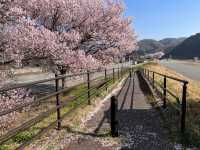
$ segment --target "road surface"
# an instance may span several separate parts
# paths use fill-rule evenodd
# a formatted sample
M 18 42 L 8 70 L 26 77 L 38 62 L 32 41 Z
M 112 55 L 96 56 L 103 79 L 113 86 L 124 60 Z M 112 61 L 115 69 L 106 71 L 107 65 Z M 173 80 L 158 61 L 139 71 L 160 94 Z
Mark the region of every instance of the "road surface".
M 24 83 L 28 83 L 30 82 L 42 80 L 52 78 L 56 77 L 55 76 L 55 74 L 49 72 L 43 73 L 45 72 L 34 72 L 32 73 L 27 73 L 20 75 L 13 76 L 15 77 L 9 82 L 16 84 Z M 122 65 L 122 64 L 110 64 L 112 65 L 108 65 L 106 68 L 110 69 L 114 67 L 115 68 L 121 67 Z M 125 62 L 127 63 L 123 63 L 123 66 L 123 67 L 127 67 L 133 64 L 130 62 Z M 97 77 L 105 75 L 104 74 L 104 72 L 100 72 L 102 73 L 93 74 L 93 76 Z M 112 73 L 112 70 L 109 72 L 107 73 Z
M 159 62 L 161 63 L 160 64 L 164 66 L 174 70 L 179 73 L 180 73 L 185 76 L 190 78 L 191 79 L 200 81 L 200 64 L 196 63 L 196 64 L 191 62 L 177 61 L 173 60 L 165 61 L 167 60 L 163 60 Z
M 22 73 L 21 75 L 20 73 L 13 76 L 13 77 L 6 81 L 6 86 L 10 86 L 14 84 L 20 84 L 33 82 L 37 81 L 42 80 L 53 78 L 55 77 L 55 74 L 50 72 L 41 72 L 40 70 L 37 72 L 25 72 L 30 70 L 32 69 L 27 70 L 26 69 L 26 68 L 21 71 Z M 55 81 L 47 81 L 49 82 L 45 82 L 32 85 L 26 87 L 31 89 L 31 91 L 34 95 L 41 96 L 41 97 L 47 94 L 55 91 Z M 87 74 L 80 76 L 69 77 L 65 79 L 65 87 L 70 87 L 78 85 L 87 81 Z M 126 62 L 128 63 L 118 64 L 112 64 L 107 66 L 106 68 L 111 70 L 109 70 L 107 71 L 107 75 L 111 75 L 113 74 L 113 70 L 110 68 L 120 68 L 123 64 L 123 67 L 127 67 L 133 64 L 130 62 Z M 104 71 L 102 71 L 100 72 L 91 73 L 90 76 L 90 80 L 96 79 L 102 77 L 106 76 L 105 75 Z M 62 85 L 61 82 L 59 83 L 60 87 Z M 116 74 L 117 70 L 115 70 L 115 75 L 118 75 Z M 16 72 L 18 71 L 19 73 L 18 69 Z

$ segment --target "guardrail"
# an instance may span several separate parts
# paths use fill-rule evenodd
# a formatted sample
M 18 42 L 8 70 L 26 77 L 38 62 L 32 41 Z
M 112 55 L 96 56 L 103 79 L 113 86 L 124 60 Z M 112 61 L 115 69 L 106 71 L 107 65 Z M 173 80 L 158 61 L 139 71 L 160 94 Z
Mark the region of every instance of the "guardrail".
M 70 100 L 70 101 L 74 101 L 82 97 L 87 97 L 87 101 L 88 105 L 90 105 L 92 96 L 94 96 L 100 90 L 104 89 L 108 90 L 108 86 L 113 83 L 118 79 L 122 78 L 126 71 L 130 69 L 130 67 L 120 67 L 122 68 L 118 68 L 95 70 L 88 70 L 83 73 L 80 73 L 68 75 L 55 75 L 55 78 L 53 78 L 32 82 L 18 85 L 14 85 L 9 87 L 0 88 L 0 94 L 2 94 L 8 91 L 20 88 L 24 88 L 39 84 L 43 84 L 49 82 L 54 82 L 54 92 L 51 92 L 51 93 L 40 98 L 36 98 L 34 101 L 28 102 L 6 110 L 0 111 L 0 117 L 1 117 L 14 112 L 20 112 L 23 108 L 30 107 L 34 107 L 42 102 L 44 102 L 52 97 L 55 101 L 56 99 L 55 107 L 52 108 L 47 111 L 43 112 L 36 117 L 33 118 L 21 124 L 13 129 L 9 130 L 9 131 L 2 135 L 0 135 L 0 144 L 4 143 L 19 133 L 28 129 L 34 125 L 40 122 L 45 118 L 46 118 L 52 114 L 55 113 L 57 114 L 56 121 L 53 125 L 57 125 L 57 129 L 60 130 L 61 128 L 61 122 L 64 118 L 65 115 L 61 115 L 61 109 L 67 107 L 69 103 L 69 100 L 63 102 L 60 97 L 63 93 L 70 89 L 69 88 L 65 88 L 65 79 L 71 77 L 84 76 L 88 79 L 81 84 L 85 84 L 87 88 L 87 90 L 79 95 L 71 99 Z M 91 75 L 98 72 L 102 74 L 102 78 L 100 83 L 95 83 L 98 78 L 92 79 L 91 80 Z M 92 83 L 96 84 L 92 86 Z M 60 82 L 61 80 L 61 84 L 60 86 Z
M 172 105 L 174 109 L 175 109 L 179 112 L 180 116 L 181 132 L 184 133 L 185 131 L 186 114 L 187 96 L 187 86 L 189 82 L 188 81 L 173 77 L 163 74 L 146 69 L 142 69 L 142 73 L 145 78 L 149 81 L 153 88 L 158 90 L 158 88 L 160 88 L 164 91 L 162 91 L 163 108 L 166 108 L 167 106 L 167 100 L 170 104 L 170 100 L 167 99 L 167 94 L 168 94 L 175 98 L 177 102 L 178 107 L 177 107 L 174 105 Z M 167 86 L 167 79 L 174 80 L 179 82 L 184 85 L 182 85 L 182 97 L 180 98 L 170 90 Z M 156 75 L 162 77 L 163 79 L 163 84 L 155 80 L 155 77 Z

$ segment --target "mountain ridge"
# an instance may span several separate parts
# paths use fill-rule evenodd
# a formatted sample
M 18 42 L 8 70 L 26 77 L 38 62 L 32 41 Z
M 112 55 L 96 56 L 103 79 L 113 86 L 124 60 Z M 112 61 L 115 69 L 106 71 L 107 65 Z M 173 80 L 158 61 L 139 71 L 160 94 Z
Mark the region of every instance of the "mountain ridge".
M 161 40 L 148 39 L 144 39 L 138 42 L 138 51 L 140 55 L 150 54 L 160 52 L 168 53 L 175 47 L 183 42 L 186 38 L 182 37 L 180 38 L 165 38 Z
M 186 39 L 180 44 L 173 48 L 172 51 L 169 52 L 164 56 L 165 58 L 170 57 L 180 59 L 193 59 L 195 57 L 200 57 L 200 33 L 196 33 L 198 34 L 193 35 Z

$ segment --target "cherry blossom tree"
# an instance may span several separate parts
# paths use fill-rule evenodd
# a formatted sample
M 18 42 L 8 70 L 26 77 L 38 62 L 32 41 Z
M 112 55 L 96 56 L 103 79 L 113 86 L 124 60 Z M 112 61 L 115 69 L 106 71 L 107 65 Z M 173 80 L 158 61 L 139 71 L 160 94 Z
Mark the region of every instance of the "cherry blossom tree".
M 20 88 L 16 89 L 3 92 L 0 93 L 0 110 L 1 112 L 9 109 L 15 108 L 15 107 L 28 102 L 33 101 L 34 98 L 31 96 L 30 92 L 31 91 L 24 88 Z M 18 111 L 14 111 L 14 112 L 1 116 L 0 117 L 0 132 L 2 132 L 2 130 L 6 129 L 13 125 L 13 124 L 20 112 Z M 13 75 L 11 74 L 13 73 L 9 70 L 1 70 L 0 75 L 0 88 L 1 88 L 7 85 L 6 81 L 8 81 L 9 76 Z M 26 111 L 27 109 L 28 108 L 24 108 L 23 111 Z
M 132 19 L 124 17 L 123 13 L 125 9 L 123 2 L 118 0 L 39 0 L 19 0 L 10 10 L 9 14 L 17 21 L 14 25 L 7 28 L 8 37 L 7 39 L 8 43 L 6 48 L 7 52 L 11 55 L 13 60 L 16 60 L 19 64 L 23 59 L 38 58 L 44 58 L 50 62 L 49 64 L 53 64 L 67 67 L 68 69 L 75 68 L 79 68 L 96 67 L 101 64 L 110 62 L 114 59 L 112 58 L 121 56 L 125 53 L 128 53 L 134 50 L 136 46 L 136 36 L 131 24 L 132 24 Z
M 9 16 L 8 15 L 9 9 L 10 11 L 11 3 L 13 1 L 9 0 L 0 0 L 0 24 L 5 24 L 7 21 Z
M 61 71 L 63 68 L 71 71 L 75 71 L 81 69 L 89 69 L 96 68 L 105 64 L 112 62 L 115 57 L 120 57 L 127 53 L 131 52 L 136 48 L 137 42 L 135 33 L 132 27 L 132 19 L 128 17 L 124 17 L 124 12 L 125 8 L 123 1 L 117 0 L 0 0 L 0 50 L 6 53 L 18 65 L 22 65 L 24 60 L 35 59 L 41 59 L 46 61 L 49 66 L 56 66 Z M 16 106 L 26 102 L 32 100 L 29 95 L 30 92 L 25 89 L 19 89 L 6 92 L 0 94 L 0 110 L 2 111 Z M 19 112 L 15 112 L 0 118 L 0 127 L 4 128 L 12 124 Z M 4 86 L 9 73 L 1 71 L 0 74 L 0 88 Z
M 0 53 L 0 57 L 2 57 L 1 55 L 5 55 L 5 47 L 7 44 L 6 35 L 4 31 L 5 28 L 10 25 L 10 23 L 14 22 L 14 20 L 11 14 L 9 14 L 13 11 L 11 11 L 12 7 L 16 4 L 18 0 L 0 0 Z
M 0 111 L 2 112 L 6 110 L 11 109 L 22 104 L 32 101 L 34 98 L 30 96 L 30 90 L 28 90 L 24 88 L 19 88 L 17 89 L 1 92 L 0 93 Z M 5 53 L 5 51 L 4 51 L 8 46 L 9 42 L 7 36 L 8 36 L 7 27 L 14 22 L 10 13 L 11 13 L 12 6 L 16 0 L 0 0 L 0 51 L 1 53 Z M 18 111 L 14 111 L 14 112 L 1 116 L 0 117 L 0 132 L 2 132 L 6 129 L 13 125 L 18 116 L 20 112 Z M 0 88 L 6 87 L 8 83 L 6 82 L 12 77 L 12 73 L 10 69 L 10 68 L 3 67 L 4 69 L 1 68 L 0 71 Z M 27 109 L 26 107 L 23 111 Z

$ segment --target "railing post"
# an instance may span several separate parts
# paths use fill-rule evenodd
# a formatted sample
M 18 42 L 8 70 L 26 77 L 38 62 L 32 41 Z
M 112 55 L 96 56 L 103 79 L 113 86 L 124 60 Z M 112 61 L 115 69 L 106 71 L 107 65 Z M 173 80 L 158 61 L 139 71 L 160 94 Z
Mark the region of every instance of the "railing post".
M 61 128 L 61 122 L 60 109 L 60 101 L 59 94 L 56 94 L 56 100 L 57 114 L 57 129 L 60 130 Z M 56 92 L 60 91 L 59 90 L 59 79 L 55 79 L 56 85 Z M 59 77 L 57 76 L 59 75 L 55 74 L 55 78 Z
M 185 127 L 186 113 L 186 103 L 187 89 L 187 83 L 184 83 L 183 87 L 182 100 L 182 104 L 181 119 L 181 133 L 184 133 L 185 131 Z
M 164 83 L 163 96 L 163 108 L 166 108 L 166 103 L 167 89 L 167 80 L 165 75 L 164 78 Z
M 153 87 L 155 90 L 155 73 L 153 71 Z
M 113 84 L 115 80 L 115 68 L 113 68 Z
M 132 76 L 131 69 L 129 72 L 129 76 L 131 79 Z
M 106 84 L 105 82 L 106 86 L 106 90 L 108 90 L 108 86 L 107 77 L 107 69 L 105 69 L 105 80 Z
M 90 98 L 90 72 L 91 71 L 87 70 L 87 83 L 88 97 L 88 105 L 92 104 L 91 103 Z
M 147 73 L 148 71 L 148 79 L 150 82 L 150 71 L 148 69 Z
M 117 117 L 118 105 L 118 101 L 116 97 L 114 96 L 112 96 L 111 99 L 111 133 L 112 137 L 118 137 L 118 124 Z

